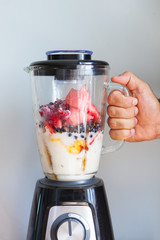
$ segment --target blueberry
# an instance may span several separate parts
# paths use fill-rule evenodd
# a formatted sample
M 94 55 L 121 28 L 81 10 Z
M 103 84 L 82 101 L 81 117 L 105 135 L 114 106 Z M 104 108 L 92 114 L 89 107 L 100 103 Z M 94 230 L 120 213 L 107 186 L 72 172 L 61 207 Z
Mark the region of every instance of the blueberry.
M 81 135 L 81 138 L 84 138 L 84 135 Z
M 72 125 L 69 126 L 69 131 L 72 132 L 73 132 L 73 128 L 74 129 Z
M 42 121 L 39 125 L 39 128 L 42 128 L 43 127 L 43 123 Z
M 60 128 L 56 128 L 56 132 L 61 132 L 61 129 Z
M 78 132 L 78 126 L 77 126 L 73 128 L 73 132 L 76 133 Z
M 65 132 L 69 132 L 69 128 L 66 126 L 64 126 L 62 131 Z
M 83 124 L 80 124 L 79 126 L 81 130 L 85 128 L 84 127 Z
M 77 139 L 78 138 L 75 134 L 74 138 Z
M 81 127 L 80 129 L 80 133 L 84 133 L 85 132 L 84 127 Z
M 93 123 L 91 120 L 89 123 L 89 127 L 90 127 L 94 124 Z
M 73 135 L 70 133 L 68 133 L 68 136 L 71 137 Z
M 100 124 L 98 123 L 96 125 L 95 124 L 96 130 L 100 130 L 101 128 Z
M 94 135 L 90 134 L 90 138 L 94 137 L 92 136 Z
M 53 105 L 53 102 L 50 102 L 49 105 Z
M 94 132 L 94 128 L 92 128 L 91 127 L 90 132 Z
M 95 127 L 91 130 L 96 133 L 97 132 L 97 128 Z
M 62 128 L 62 132 L 66 132 L 66 129 L 64 128 Z

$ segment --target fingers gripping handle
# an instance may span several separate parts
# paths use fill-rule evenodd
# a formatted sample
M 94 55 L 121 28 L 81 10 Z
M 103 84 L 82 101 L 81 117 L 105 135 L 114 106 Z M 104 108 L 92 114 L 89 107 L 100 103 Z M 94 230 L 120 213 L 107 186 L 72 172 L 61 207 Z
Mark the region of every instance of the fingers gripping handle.
M 127 88 L 125 86 L 118 84 L 110 82 L 108 83 L 106 83 L 105 86 L 107 90 L 107 98 L 111 92 L 115 90 L 120 90 L 125 96 L 129 96 L 129 92 Z M 109 144 L 106 145 L 108 146 L 102 146 L 102 154 L 109 153 L 107 152 L 112 152 L 119 149 L 124 143 L 124 141 L 116 140 L 111 140 Z M 109 130 L 107 133 L 104 134 L 107 134 L 107 139 L 111 139 L 109 134 Z M 105 128 L 108 129 L 108 125 L 107 122 Z M 108 115 L 107 118 L 108 120 Z
M 110 93 L 115 90 L 120 90 L 125 96 L 129 96 L 130 94 L 129 95 L 129 90 L 124 86 L 119 84 L 110 82 L 110 83 L 105 84 L 105 86 L 107 89 L 107 95 L 108 97 Z

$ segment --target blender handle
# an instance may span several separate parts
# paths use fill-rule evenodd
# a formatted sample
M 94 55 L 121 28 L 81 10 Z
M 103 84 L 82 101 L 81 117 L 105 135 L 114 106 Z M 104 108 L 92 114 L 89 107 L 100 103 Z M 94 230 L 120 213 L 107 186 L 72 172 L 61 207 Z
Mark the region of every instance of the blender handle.
M 109 95 L 112 91 L 116 90 L 120 90 L 125 96 L 129 96 L 130 94 L 129 95 L 129 90 L 124 86 L 116 83 L 110 82 L 109 83 L 105 83 L 105 87 L 107 90 L 107 99 Z M 116 151 L 117 150 L 123 145 L 125 141 L 123 140 L 113 140 L 113 144 L 108 146 L 102 146 L 102 150 L 101 153 L 104 154 L 110 152 Z

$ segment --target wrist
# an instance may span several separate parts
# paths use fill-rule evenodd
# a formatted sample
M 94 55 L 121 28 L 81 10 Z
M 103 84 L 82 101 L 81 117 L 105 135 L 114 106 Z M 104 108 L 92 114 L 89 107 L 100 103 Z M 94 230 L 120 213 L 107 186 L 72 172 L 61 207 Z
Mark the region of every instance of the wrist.
M 158 99 L 159 105 L 159 113 L 157 121 L 157 135 L 156 133 L 157 137 L 156 136 L 157 139 L 160 138 L 160 99 Z

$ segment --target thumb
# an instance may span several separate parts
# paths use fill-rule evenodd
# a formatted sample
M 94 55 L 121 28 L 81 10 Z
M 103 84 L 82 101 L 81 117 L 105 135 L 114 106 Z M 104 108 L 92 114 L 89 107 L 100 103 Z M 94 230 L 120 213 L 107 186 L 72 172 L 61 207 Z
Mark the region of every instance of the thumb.
M 126 72 L 124 72 L 124 73 L 117 76 L 115 76 L 111 78 L 112 82 L 118 83 L 123 85 L 125 86 L 131 91 L 137 90 L 141 90 L 144 86 L 145 83 L 137 77 L 132 73 L 128 71 Z

